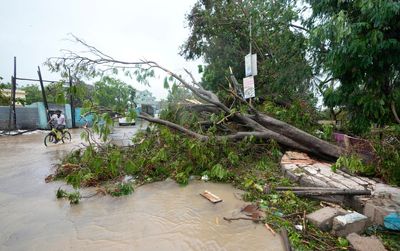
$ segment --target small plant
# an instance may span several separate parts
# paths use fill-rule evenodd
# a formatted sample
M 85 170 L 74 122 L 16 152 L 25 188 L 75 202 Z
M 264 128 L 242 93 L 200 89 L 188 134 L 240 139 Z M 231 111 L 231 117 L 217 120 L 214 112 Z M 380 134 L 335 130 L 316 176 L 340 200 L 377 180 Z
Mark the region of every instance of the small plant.
M 59 188 L 56 193 L 56 197 L 59 199 L 63 198 L 67 198 L 70 202 L 70 204 L 78 204 L 81 198 L 79 191 L 70 192 L 66 192 L 66 191 L 60 188 Z
M 329 124 L 324 124 L 322 127 L 322 133 L 321 138 L 325 140 L 330 141 L 332 140 L 333 130 L 333 125 Z
M 210 173 L 210 177 L 220 181 L 226 180 L 228 176 L 228 172 L 221 164 L 217 164 L 213 166 Z
M 331 166 L 332 171 L 336 172 L 338 168 L 339 169 L 343 168 L 354 174 L 361 174 L 365 175 L 370 176 L 375 174 L 375 167 L 370 164 L 365 164 L 358 156 L 353 154 L 353 155 L 339 157 L 335 164 Z
M 111 195 L 117 197 L 125 195 L 128 195 L 133 193 L 134 189 L 131 183 L 118 183 L 116 186 L 112 186 L 114 187 L 108 189 L 107 192 Z

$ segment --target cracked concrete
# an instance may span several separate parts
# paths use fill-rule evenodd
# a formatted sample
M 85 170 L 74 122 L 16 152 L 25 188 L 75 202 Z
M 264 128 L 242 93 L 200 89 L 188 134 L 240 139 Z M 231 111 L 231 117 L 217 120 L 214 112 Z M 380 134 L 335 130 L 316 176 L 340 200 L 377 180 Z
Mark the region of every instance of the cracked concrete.
M 333 172 L 331 168 L 333 163 L 329 163 L 310 158 L 307 154 L 289 151 L 283 155 L 280 165 L 283 174 L 294 181 L 299 183 L 304 186 L 325 187 L 331 187 L 343 189 L 363 190 L 367 189 L 372 192 L 372 196 L 355 196 L 351 197 L 345 196 L 333 196 L 327 197 L 333 200 L 340 201 L 344 204 L 353 208 L 359 212 L 364 213 L 364 206 L 371 223 L 379 224 L 383 224 L 383 218 L 389 213 L 394 211 L 399 212 L 400 204 L 400 188 L 391 186 L 370 178 L 351 175 L 340 170 Z M 382 196 L 385 200 L 384 206 L 382 203 Z M 366 203 L 369 206 L 365 207 Z

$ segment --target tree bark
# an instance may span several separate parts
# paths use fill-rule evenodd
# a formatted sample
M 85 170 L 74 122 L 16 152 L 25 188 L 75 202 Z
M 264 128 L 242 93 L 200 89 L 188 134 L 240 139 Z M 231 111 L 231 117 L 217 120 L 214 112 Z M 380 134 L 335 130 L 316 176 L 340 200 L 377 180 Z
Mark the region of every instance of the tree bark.
M 398 115 L 396 110 L 395 103 L 393 100 L 391 103 L 391 109 L 396 121 L 400 124 L 400 119 Z

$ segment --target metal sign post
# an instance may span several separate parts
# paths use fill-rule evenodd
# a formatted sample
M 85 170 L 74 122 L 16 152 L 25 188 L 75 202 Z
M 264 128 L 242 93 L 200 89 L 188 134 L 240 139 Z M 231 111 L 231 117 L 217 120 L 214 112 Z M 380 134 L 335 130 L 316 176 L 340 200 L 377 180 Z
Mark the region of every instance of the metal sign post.
M 244 97 L 246 99 L 250 99 L 250 103 L 251 102 L 251 98 L 255 97 L 255 85 L 254 76 L 256 76 L 258 72 L 257 71 L 257 56 L 256 54 L 252 54 L 252 27 L 251 18 L 250 16 L 249 31 L 250 39 L 249 52 L 250 53 L 245 56 L 245 74 L 246 78 L 243 79 L 243 83 Z

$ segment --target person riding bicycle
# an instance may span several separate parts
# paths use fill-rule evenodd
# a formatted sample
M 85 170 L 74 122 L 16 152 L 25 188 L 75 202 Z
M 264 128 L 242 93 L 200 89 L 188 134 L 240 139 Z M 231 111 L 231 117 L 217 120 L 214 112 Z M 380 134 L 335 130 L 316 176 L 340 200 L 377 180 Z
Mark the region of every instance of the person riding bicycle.
M 57 133 L 57 140 L 58 142 L 59 138 L 58 134 L 62 132 L 63 128 L 64 130 L 66 125 L 65 120 L 65 116 L 63 115 L 61 110 L 56 110 L 55 114 L 52 115 L 50 119 L 49 124 L 50 124 L 56 129 Z

